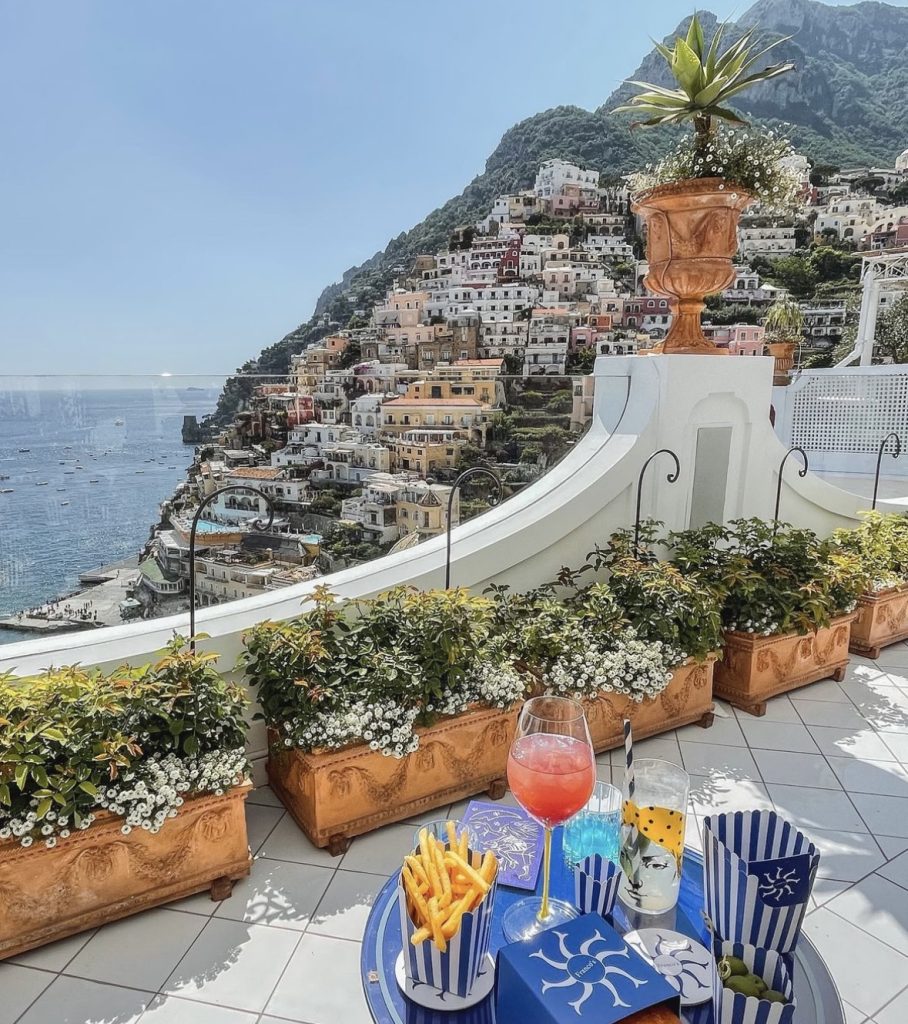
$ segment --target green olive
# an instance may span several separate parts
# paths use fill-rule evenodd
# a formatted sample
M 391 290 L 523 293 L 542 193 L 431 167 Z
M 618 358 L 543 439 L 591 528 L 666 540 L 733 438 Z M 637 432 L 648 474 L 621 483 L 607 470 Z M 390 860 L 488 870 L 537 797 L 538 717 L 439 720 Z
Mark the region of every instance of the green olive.
M 768 988 L 761 996 L 762 999 L 773 1002 L 786 1004 L 788 1001 L 782 993 Z
M 749 970 L 745 962 L 739 958 L 731 956 L 724 958 L 728 965 L 731 976 L 748 976 Z
M 727 990 L 750 997 L 758 997 L 759 991 L 752 976 L 743 977 L 741 976 L 733 976 L 726 981 L 724 986 Z

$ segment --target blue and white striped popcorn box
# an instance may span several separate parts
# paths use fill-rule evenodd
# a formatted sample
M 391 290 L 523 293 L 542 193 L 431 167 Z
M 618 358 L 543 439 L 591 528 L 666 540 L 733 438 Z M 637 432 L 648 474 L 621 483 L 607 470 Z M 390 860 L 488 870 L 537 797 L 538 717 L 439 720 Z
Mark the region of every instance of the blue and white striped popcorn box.
M 468 996 L 486 960 L 491 936 L 492 914 L 497 885 L 497 875 L 489 891 L 476 909 L 462 916 L 460 926 L 454 936 L 447 941 L 447 949 L 443 954 L 431 938 L 415 945 L 409 940 L 418 929 L 408 912 L 406 891 L 401 879 L 398 883 L 398 897 L 405 970 L 407 977 L 411 980 L 460 997 Z M 469 850 L 468 861 L 478 868 L 480 855 Z
M 597 913 L 604 917 L 611 915 L 620 884 L 621 870 L 618 865 L 599 854 L 593 854 L 574 866 L 574 905 L 582 914 Z
M 791 953 L 796 947 L 819 862 L 820 852 L 807 837 L 773 811 L 747 811 L 706 816 L 703 827 L 705 909 L 719 939 L 747 943 L 784 954 Z
M 770 988 L 781 993 L 787 999 L 786 1003 L 773 1002 L 733 992 L 723 987 L 718 971 L 713 974 L 713 1004 L 715 1024 L 792 1024 L 796 1008 L 792 980 L 785 957 L 773 951 L 747 944 L 717 941 L 714 948 L 717 961 L 724 955 L 734 956 L 743 960 L 751 972 L 762 978 Z

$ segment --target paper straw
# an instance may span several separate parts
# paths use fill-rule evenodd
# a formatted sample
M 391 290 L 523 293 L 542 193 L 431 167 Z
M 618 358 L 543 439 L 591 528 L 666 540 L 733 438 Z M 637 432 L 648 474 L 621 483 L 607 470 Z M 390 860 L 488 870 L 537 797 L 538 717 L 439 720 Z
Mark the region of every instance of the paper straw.
M 633 802 L 635 794 L 634 764 L 633 759 L 633 742 L 631 721 L 628 719 L 624 719 L 624 739 L 626 763 L 626 786 L 629 800 Z

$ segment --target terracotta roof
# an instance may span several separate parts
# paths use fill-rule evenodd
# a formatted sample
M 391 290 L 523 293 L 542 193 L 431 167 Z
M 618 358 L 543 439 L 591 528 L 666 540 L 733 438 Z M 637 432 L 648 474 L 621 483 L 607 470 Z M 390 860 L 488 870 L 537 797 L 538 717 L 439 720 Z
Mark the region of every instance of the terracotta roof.
M 272 480 L 278 478 L 283 471 L 279 468 L 271 467 L 239 467 L 228 472 L 228 476 L 234 478 L 246 478 L 253 479 Z
M 473 406 L 480 407 L 481 403 L 475 399 L 471 398 L 451 398 L 447 399 L 437 398 L 425 398 L 413 399 L 402 397 L 383 403 L 383 408 L 391 405 L 400 406 Z

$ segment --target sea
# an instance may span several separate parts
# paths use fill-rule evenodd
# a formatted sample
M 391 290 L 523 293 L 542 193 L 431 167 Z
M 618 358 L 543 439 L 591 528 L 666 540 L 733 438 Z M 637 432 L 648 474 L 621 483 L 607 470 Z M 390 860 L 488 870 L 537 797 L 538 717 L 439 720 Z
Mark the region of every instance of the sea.
M 203 416 L 214 409 L 222 382 L 206 380 L 197 384 L 156 377 L 153 383 L 117 380 L 109 386 L 76 380 L 64 385 L 40 379 L 0 378 L 0 478 L 0 528 L 0 618 L 78 590 L 81 573 L 138 555 L 159 515 L 159 506 L 185 477 L 195 451 L 181 441 L 183 415 Z M 0 630 L 0 645 L 36 636 L 22 631 Z

